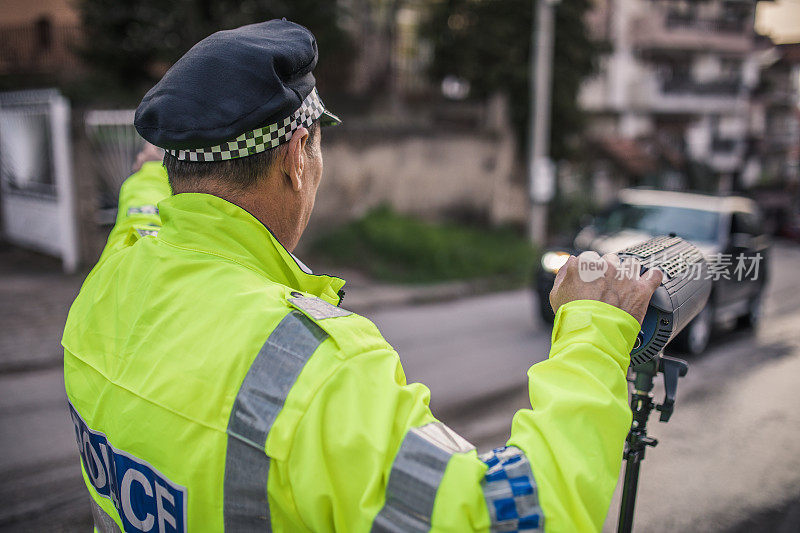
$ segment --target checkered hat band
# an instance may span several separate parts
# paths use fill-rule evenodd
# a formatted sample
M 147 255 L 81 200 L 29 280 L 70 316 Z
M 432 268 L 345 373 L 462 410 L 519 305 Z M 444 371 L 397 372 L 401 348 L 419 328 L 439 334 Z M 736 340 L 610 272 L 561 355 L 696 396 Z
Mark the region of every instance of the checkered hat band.
M 315 87 L 293 114 L 278 122 L 243 134 L 234 139 L 218 145 L 204 148 L 181 150 L 166 150 L 172 155 L 180 160 L 207 162 L 229 160 L 256 154 L 275 147 L 290 140 L 295 130 L 302 126 L 309 127 L 324 113 L 324 106 Z

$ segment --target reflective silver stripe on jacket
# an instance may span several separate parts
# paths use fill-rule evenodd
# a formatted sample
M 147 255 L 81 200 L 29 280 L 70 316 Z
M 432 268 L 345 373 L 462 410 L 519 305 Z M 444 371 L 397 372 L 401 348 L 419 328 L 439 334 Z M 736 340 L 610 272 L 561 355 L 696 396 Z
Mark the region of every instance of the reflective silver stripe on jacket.
M 139 234 L 140 237 L 151 236 L 158 236 L 159 228 L 154 226 L 152 227 L 134 227 L 135 231 Z
M 374 519 L 372 532 L 421 532 L 430 530 L 432 512 L 437 492 L 448 462 L 454 453 L 463 453 L 472 450 L 473 446 L 441 422 L 433 422 L 421 427 L 409 429 L 393 462 L 386 490 L 386 500 L 384 506 Z
M 544 531 L 544 517 L 538 499 L 538 491 L 529 461 L 523 452 L 518 448 L 511 446 L 496 449 L 479 457 L 488 467 L 482 485 L 490 516 L 492 532 L 523 531 Z
M 228 434 L 224 484 L 224 523 L 226 531 L 250 531 L 271 529 L 267 492 L 269 460 L 264 450 L 268 433 L 303 367 L 327 335 L 320 327 L 300 312 L 292 311 L 279 323 L 257 355 L 243 381 L 233 406 L 227 429 Z
M 156 215 L 159 213 L 157 206 L 150 204 L 145 205 L 137 206 L 130 207 L 127 212 L 128 217 L 129 216 L 137 214 Z
M 121 533 L 121 529 L 111 516 L 106 513 L 94 499 L 90 495 L 90 502 L 94 525 L 95 529 L 100 533 Z

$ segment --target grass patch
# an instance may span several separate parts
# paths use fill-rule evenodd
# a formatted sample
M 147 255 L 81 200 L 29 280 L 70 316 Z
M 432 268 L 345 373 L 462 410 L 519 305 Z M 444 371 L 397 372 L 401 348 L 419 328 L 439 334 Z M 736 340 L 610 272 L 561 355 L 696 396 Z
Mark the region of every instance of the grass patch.
M 395 282 L 424 283 L 481 278 L 491 278 L 499 285 L 508 287 L 521 285 L 529 279 L 538 254 L 525 238 L 512 228 L 489 229 L 452 224 L 434 224 L 397 214 L 384 206 L 369 212 L 366 216 L 319 237 L 311 245 L 311 254 L 337 266 L 356 268 L 378 279 Z

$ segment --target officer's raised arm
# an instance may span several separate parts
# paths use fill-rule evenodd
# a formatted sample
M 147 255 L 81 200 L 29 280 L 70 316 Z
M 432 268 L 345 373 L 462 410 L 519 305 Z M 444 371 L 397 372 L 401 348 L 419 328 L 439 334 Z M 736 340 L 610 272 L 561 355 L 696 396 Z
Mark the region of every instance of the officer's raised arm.
M 155 232 L 160 228 L 161 222 L 157 206 L 158 202 L 171 195 L 167 174 L 161 162 L 163 158 L 163 151 L 147 142 L 138 155 L 133 167 L 133 174 L 125 180 L 120 191 L 116 220 L 98 264 L 111 254 L 135 241 L 136 237 Z M 131 232 L 137 232 L 136 236 Z

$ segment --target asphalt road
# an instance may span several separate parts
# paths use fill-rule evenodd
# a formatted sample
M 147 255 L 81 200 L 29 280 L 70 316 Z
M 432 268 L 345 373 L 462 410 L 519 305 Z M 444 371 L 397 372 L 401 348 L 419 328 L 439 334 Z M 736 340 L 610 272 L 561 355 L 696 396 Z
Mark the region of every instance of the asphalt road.
M 690 360 L 690 374 L 680 383 L 676 412 L 669 424 L 660 424 L 651 417 L 652 434 L 661 441 L 657 448 L 648 450 L 640 481 L 636 531 L 797 531 L 800 524 L 800 404 L 796 395 L 800 373 L 800 247 L 776 246 L 764 325 L 758 332 L 722 332 L 706 355 Z M 514 411 L 528 406 L 525 372 L 530 365 L 548 356 L 550 330 L 533 318 L 533 301 L 526 290 L 418 306 L 395 308 L 369 314 L 400 353 L 409 381 L 420 381 L 431 387 L 433 412 L 483 450 L 505 443 Z M 66 414 L 61 367 L 46 364 L 22 365 L 14 363 L 0 374 L 0 531 L 88 531 L 90 520 L 71 427 Z M 0 340 L 0 348 L 14 347 L 14 337 L 7 331 Z M 61 311 L 46 326 L 58 329 Z M 609 526 L 616 522 L 616 502 L 609 514 Z M 59 289 L 69 295 L 70 287 Z
M 690 373 L 680 382 L 675 413 L 668 424 L 657 423 L 658 413 L 651 416 L 650 433 L 661 441 L 655 449 L 648 449 L 639 484 L 635 531 L 800 531 L 800 303 L 800 248 L 778 244 L 774 249 L 764 320 L 758 332 L 719 331 L 706 354 L 689 359 Z M 434 414 L 483 450 L 504 444 L 509 435 L 511 420 L 517 409 L 530 407 L 525 372 L 529 365 L 547 357 L 550 329 L 532 318 L 533 302 L 525 290 L 415 308 L 395 309 L 375 313 L 371 316 L 400 353 L 409 381 L 421 381 L 430 387 Z M 617 494 L 610 510 L 605 530 L 615 530 L 619 502 Z M 663 388 L 657 384 L 656 399 L 663 397 Z

